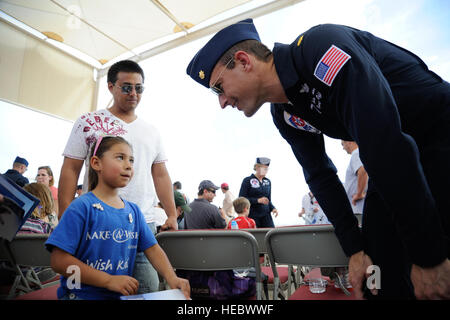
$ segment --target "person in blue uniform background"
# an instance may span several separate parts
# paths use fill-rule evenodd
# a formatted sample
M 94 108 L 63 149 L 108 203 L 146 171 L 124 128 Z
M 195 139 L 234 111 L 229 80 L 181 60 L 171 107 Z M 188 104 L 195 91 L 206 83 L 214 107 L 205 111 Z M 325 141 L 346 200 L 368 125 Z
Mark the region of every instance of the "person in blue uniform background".
M 252 20 L 248 19 L 220 30 L 193 58 L 187 68 L 187 73 L 196 81 L 217 94 L 221 108 L 231 105 L 251 118 L 265 102 L 272 102 L 271 111 L 274 122 L 283 137 L 290 145 L 303 170 L 306 182 L 334 227 L 338 239 L 349 260 L 350 279 L 357 297 L 376 298 L 450 298 L 450 198 L 447 193 L 450 188 L 450 85 L 429 69 L 420 58 L 408 51 L 367 32 L 340 25 L 325 24 L 316 26 L 299 35 L 290 45 L 276 43 L 272 51 L 262 44 Z M 323 134 L 338 139 L 355 141 L 359 146 L 361 160 L 370 178 L 363 212 L 365 217 L 361 232 L 344 189 L 336 174 L 336 168 L 326 154 Z M 378 265 L 380 272 L 381 287 L 366 286 L 370 265 Z
M 265 157 L 258 157 L 254 166 L 255 173 L 243 179 L 238 197 L 246 197 L 251 203 L 249 217 L 255 220 L 257 228 L 274 227 L 274 223 L 271 214 L 278 216 L 278 212 L 271 200 L 271 181 L 266 177 L 270 163 L 270 159 Z
M 24 178 L 23 174 L 27 171 L 28 164 L 29 164 L 27 160 L 18 156 L 14 159 L 13 168 L 6 171 L 3 175 L 21 187 L 23 187 L 30 182 L 29 181 L 25 176 Z

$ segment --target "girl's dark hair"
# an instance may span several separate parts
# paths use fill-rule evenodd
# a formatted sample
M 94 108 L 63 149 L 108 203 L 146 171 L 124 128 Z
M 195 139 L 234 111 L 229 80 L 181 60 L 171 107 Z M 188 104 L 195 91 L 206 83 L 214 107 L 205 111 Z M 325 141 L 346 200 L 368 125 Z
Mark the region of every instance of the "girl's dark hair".
M 132 148 L 131 144 L 123 138 L 119 136 L 107 136 L 103 137 L 97 149 L 95 156 L 102 158 L 103 154 L 109 150 L 113 145 L 122 143 L 126 144 L 131 148 Z M 89 153 L 89 158 L 88 181 L 88 191 L 94 190 L 98 183 L 98 175 L 96 171 L 91 167 L 90 161 L 93 155 L 95 148 L 96 143 L 93 144 Z
M 131 60 L 123 60 L 114 64 L 109 68 L 107 76 L 107 82 L 111 82 L 114 85 L 117 80 L 117 75 L 119 72 L 134 73 L 138 73 L 142 76 L 142 80 L 144 83 L 144 73 L 141 67 L 135 62 Z

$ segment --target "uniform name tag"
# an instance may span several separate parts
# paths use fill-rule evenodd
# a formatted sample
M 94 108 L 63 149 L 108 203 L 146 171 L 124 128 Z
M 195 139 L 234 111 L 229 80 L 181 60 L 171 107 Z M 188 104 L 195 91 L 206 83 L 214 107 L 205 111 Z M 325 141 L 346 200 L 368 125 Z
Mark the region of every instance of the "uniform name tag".
M 344 64 L 352 57 L 339 48 L 334 45 L 332 45 L 323 56 L 316 66 L 314 73 L 315 77 L 330 87 L 338 73 L 344 65 Z

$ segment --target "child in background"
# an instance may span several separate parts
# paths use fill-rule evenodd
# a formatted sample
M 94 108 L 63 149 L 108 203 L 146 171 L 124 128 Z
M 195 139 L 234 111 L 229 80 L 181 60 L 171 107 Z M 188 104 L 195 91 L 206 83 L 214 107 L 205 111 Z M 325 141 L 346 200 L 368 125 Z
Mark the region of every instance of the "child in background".
M 233 220 L 237 223 L 238 229 L 252 228 L 256 228 L 256 224 L 254 220 L 250 218 L 248 218 L 250 206 L 250 204 L 249 200 L 244 197 L 239 197 L 233 201 L 233 205 L 234 209 L 237 214 L 237 217 L 231 220 L 228 224 L 227 229 L 232 229 Z
M 142 251 L 158 272 L 164 277 L 171 288 L 180 288 L 188 299 L 190 292 L 189 282 L 176 276 L 166 255 L 157 243 L 140 210 L 135 204 L 122 199 L 118 196 L 118 189 L 127 185 L 133 176 L 133 164 L 134 160 L 130 144 L 124 138 L 107 136 L 98 138 L 90 158 L 89 177 L 89 192 L 75 199 L 66 210 L 58 226 L 53 232 L 46 243 L 47 249 L 51 251 L 51 265 L 54 270 L 62 275 L 58 296 L 59 299 L 119 299 L 121 295 L 132 295 L 137 293 L 139 283 L 132 276 L 137 251 Z M 78 273 L 80 284 L 73 280 Z
M 39 204 L 34 210 L 29 217 L 25 222 L 19 231 L 19 233 L 39 233 L 46 234 L 51 232 L 55 228 L 58 223 L 57 215 L 54 209 L 54 203 L 51 192 L 48 186 L 38 183 L 32 183 L 24 186 L 23 189 L 34 196 L 40 200 Z

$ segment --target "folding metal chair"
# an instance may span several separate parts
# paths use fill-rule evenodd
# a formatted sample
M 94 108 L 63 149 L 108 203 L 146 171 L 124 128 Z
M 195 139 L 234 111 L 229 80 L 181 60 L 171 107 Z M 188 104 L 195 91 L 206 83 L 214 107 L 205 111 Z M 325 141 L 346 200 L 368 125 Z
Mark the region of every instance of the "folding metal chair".
M 256 299 L 261 301 L 262 291 L 261 274 L 258 251 L 258 245 L 255 237 L 247 232 L 238 230 L 232 232 L 223 230 L 184 230 L 182 231 L 174 231 L 162 232 L 156 235 L 157 241 L 168 257 L 173 267 L 177 269 L 204 271 L 229 270 L 240 268 L 247 268 L 254 267 L 256 272 Z
M 54 280 L 44 284 L 43 284 L 34 270 L 35 267 L 50 267 L 50 254 L 45 248 L 44 244 L 48 238 L 49 234 L 19 234 L 10 242 L 4 239 L 1 240 L 0 259 L 6 260 L 11 266 L 16 273 L 16 277 L 8 295 L 8 300 L 21 294 L 30 292 L 55 285 L 59 281 L 56 276 Z M 25 273 L 21 270 L 24 268 L 28 270 Z
M 279 278 L 275 263 L 288 264 L 293 264 L 312 267 L 337 267 L 348 266 L 348 258 L 343 251 L 334 232 L 334 227 L 330 225 L 320 225 L 316 226 L 306 226 L 275 228 L 268 232 L 265 239 L 270 261 L 274 275 L 274 300 L 278 295 L 278 288 Z M 300 290 L 305 290 L 301 285 L 291 297 L 292 298 Z M 346 295 L 342 292 L 342 296 L 337 297 L 347 299 Z M 320 299 L 319 294 L 314 297 Z
M 254 236 L 258 243 L 258 251 L 260 255 L 264 255 L 264 261 L 261 267 L 261 271 L 268 276 L 268 284 L 267 286 L 269 290 L 273 290 L 274 280 L 274 275 L 271 267 L 267 257 L 267 264 L 266 259 L 268 253 L 266 244 L 265 239 L 266 234 L 274 228 L 255 228 L 251 229 L 239 229 L 250 233 Z M 298 286 L 293 265 L 289 265 L 287 266 L 277 266 L 277 270 L 279 275 L 279 283 L 281 291 L 287 291 L 288 298 L 291 294 L 291 284 L 293 283 L 296 289 Z M 268 295 L 266 298 L 269 299 Z M 281 296 L 284 298 L 284 295 Z

